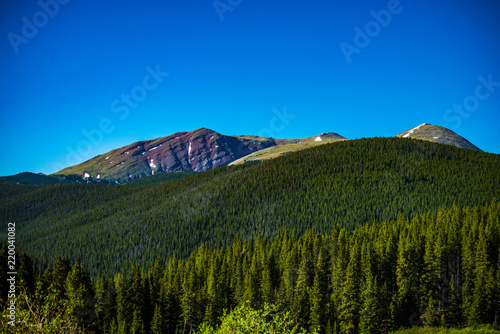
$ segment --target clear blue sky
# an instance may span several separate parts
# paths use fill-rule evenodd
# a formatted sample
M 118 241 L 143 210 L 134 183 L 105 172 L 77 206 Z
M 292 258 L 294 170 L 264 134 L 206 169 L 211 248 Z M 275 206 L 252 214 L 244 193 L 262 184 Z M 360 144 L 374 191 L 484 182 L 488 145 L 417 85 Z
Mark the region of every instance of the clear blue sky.
M 55 0 L 27 1 L 4 0 L 0 5 L 0 118 L 0 176 L 26 171 L 50 173 L 71 163 L 80 162 L 131 142 L 206 127 L 225 134 L 271 134 L 277 138 L 301 138 L 324 132 L 336 132 L 349 138 L 392 136 L 424 122 L 448 127 L 487 152 L 500 153 L 500 3 L 488 0 L 467 1 L 393 0 L 389 1 L 333 0 L 303 1 L 222 0 L 100 1 Z M 466 108 L 452 108 L 465 103 Z

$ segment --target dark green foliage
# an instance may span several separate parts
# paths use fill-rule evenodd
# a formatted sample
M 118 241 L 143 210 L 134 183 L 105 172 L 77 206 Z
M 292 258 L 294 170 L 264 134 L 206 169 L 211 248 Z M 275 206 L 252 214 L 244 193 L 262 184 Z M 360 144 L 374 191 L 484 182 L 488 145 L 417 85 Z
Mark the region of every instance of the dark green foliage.
M 66 289 L 66 284 L 65 284 L 68 274 L 71 269 L 70 260 L 66 257 L 64 258 L 58 258 L 55 262 L 51 268 L 47 269 L 44 273 L 43 280 L 46 285 L 49 286 L 52 291 L 59 299 L 63 299 L 67 298 Z
M 311 329 L 323 333 L 325 332 L 328 324 L 330 291 L 330 270 L 331 260 L 329 250 L 324 247 L 322 241 L 321 244 L 317 260 L 313 285 L 311 291 L 311 305 L 310 314 Z M 320 240 L 318 237 L 316 240 Z
M 66 280 L 66 294 L 68 301 L 68 307 L 67 311 L 72 319 L 77 323 L 88 326 L 96 322 L 95 313 L 95 292 L 94 287 L 87 269 L 82 265 L 79 257 L 68 274 Z
M 363 279 L 361 295 L 362 305 L 360 309 L 360 321 L 359 328 L 361 333 L 378 333 L 383 332 L 382 325 L 383 314 L 382 295 L 383 297 L 382 290 L 377 281 L 377 263 L 376 258 L 374 255 L 375 250 L 372 243 L 367 240 L 365 240 L 362 247 L 361 262 L 361 266 L 363 273 Z
M 350 260 L 347 267 L 343 286 L 341 294 L 341 304 L 339 308 L 340 329 L 340 333 L 357 333 L 359 330 L 359 326 L 361 303 L 361 283 L 362 279 L 361 275 L 360 254 L 360 247 L 358 244 L 354 244 L 351 251 Z
M 96 294 L 95 311 L 97 328 L 102 333 L 112 333 L 116 330 L 117 304 L 117 293 L 113 277 L 107 277 L 99 276 L 95 285 Z
M 35 290 L 35 276 L 34 265 L 32 259 L 24 252 L 19 259 L 19 263 L 17 271 L 20 284 L 26 289 L 28 295 L 32 295 Z
M 2 179 L 14 183 L 30 185 L 46 185 L 51 184 L 66 183 L 70 181 L 64 179 L 63 177 L 31 173 L 29 172 L 24 172 L 12 176 L 0 177 Z
M 7 300 L 8 292 L 10 284 L 7 280 L 9 278 L 7 274 L 8 270 L 8 243 L 2 240 L 0 243 L 0 302 L 3 306 Z
M 238 233 L 244 239 L 260 234 L 272 241 L 280 229 L 301 236 L 308 228 L 320 233 L 330 233 L 335 224 L 352 231 L 361 224 L 397 218 L 399 212 L 410 218 L 421 212 L 436 212 L 440 205 L 482 205 L 500 195 L 500 156 L 492 154 L 421 141 L 396 138 L 373 138 L 327 144 L 293 153 L 252 166 L 223 167 L 177 180 L 152 185 L 116 186 L 85 184 L 64 184 L 44 186 L 23 186 L 0 181 L 0 220 L 18 222 L 17 240 L 24 250 L 44 261 L 52 261 L 61 256 L 84 259 L 92 276 L 115 274 L 124 266 L 129 267 L 134 264 L 147 268 L 156 257 L 165 267 L 167 259 L 175 253 L 181 258 L 186 258 L 203 243 L 210 247 L 228 246 Z M 380 260 L 380 277 L 395 277 L 394 268 L 386 265 L 399 255 L 390 248 Z M 393 293 L 396 281 L 387 280 L 387 290 Z M 421 297 L 411 290 L 412 304 Z M 252 265 L 251 259 L 242 259 L 241 264 Z M 308 287 L 312 286 L 314 276 L 308 276 Z M 286 287 L 277 293 L 294 293 Z M 296 279 L 296 272 L 289 272 L 289 279 Z M 387 247 L 397 247 L 398 238 Z M 263 260 L 259 259 L 255 264 L 262 266 Z M 0 237 L 4 237 L 5 229 L 0 231 Z M 238 291 L 236 299 L 245 291 Z M 230 283 L 242 284 L 242 280 Z M 416 282 L 411 282 L 413 290 Z
M 142 177 L 138 179 L 127 182 L 126 185 L 149 185 L 167 182 L 170 181 L 180 179 L 184 177 L 191 176 L 197 174 L 196 172 L 192 171 L 183 171 L 179 172 L 161 173 L 149 176 Z
M 402 327 L 408 328 L 423 322 L 433 325 L 460 327 L 495 323 L 498 313 L 500 226 L 500 203 L 494 199 L 489 205 L 474 208 L 442 207 L 437 212 L 418 215 L 411 219 L 401 215 L 396 219 L 359 227 L 352 232 L 334 227 L 332 234 L 318 234 L 309 229 L 300 237 L 280 231 L 272 242 L 260 236 L 244 240 L 237 236 L 229 246 L 216 249 L 201 246 L 183 261 L 172 256 L 164 268 L 156 260 L 145 270 L 133 265 L 130 270 L 124 269 L 113 277 L 99 277 L 93 282 L 84 266 L 78 261 L 71 267 L 66 259 L 59 259 L 39 278 L 34 296 L 25 299 L 41 306 L 37 310 L 42 313 L 46 305 L 55 305 L 60 326 L 69 327 L 74 326 L 99 333 L 191 333 L 198 330 L 211 331 L 228 325 L 228 318 L 220 318 L 230 310 L 250 307 L 266 318 L 251 318 L 258 324 L 263 324 L 288 312 L 287 318 L 297 331 L 312 330 L 321 333 L 387 333 Z M 65 282 L 65 295 L 56 288 L 55 276 Z M 28 306 L 20 299 L 18 306 L 19 314 L 25 314 Z M 394 278 L 385 273 L 394 273 Z

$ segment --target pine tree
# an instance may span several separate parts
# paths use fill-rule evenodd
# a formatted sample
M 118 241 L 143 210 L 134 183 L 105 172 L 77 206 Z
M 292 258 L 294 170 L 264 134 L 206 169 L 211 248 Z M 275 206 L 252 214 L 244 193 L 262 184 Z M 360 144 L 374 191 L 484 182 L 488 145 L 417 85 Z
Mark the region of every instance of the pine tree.
M 439 321 L 439 314 L 438 301 L 437 301 L 439 294 L 439 277 L 440 273 L 439 262 L 439 256 L 438 241 L 436 240 L 434 235 L 435 231 L 429 229 L 427 233 L 424 260 L 424 271 L 420 281 L 420 296 L 421 300 L 420 302 L 424 310 L 423 319 L 424 317 L 424 324 L 428 326 L 437 326 Z
M 145 322 L 144 321 L 143 316 L 139 310 L 135 309 L 133 313 L 133 317 L 131 323 L 130 330 L 130 334 L 145 334 L 146 332 Z
M 133 314 L 134 310 L 133 308 L 132 293 L 133 295 L 132 286 L 132 280 L 129 273 L 124 269 L 115 277 L 117 289 L 117 326 L 119 334 L 128 334 L 130 331 L 131 319 L 133 319 Z
M 311 292 L 311 330 L 317 330 L 318 332 L 325 333 L 328 322 L 329 307 L 328 302 L 330 294 L 330 278 L 331 274 L 330 269 L 330 257 L 327 250 L 322 247 L 319 251 L 316 268 L 313 285 Z
M 367 277 L 362 296 L 363 301 L 360 313 L 360 333 L 380 333 L 382 330 L 381 303 L 380 302 L 380 291 L 377 282 L 376 278 L 371 277 Z
M 370 243 L 364 241 L 362 249 L 362 269 L 364 278 L 361 296 L 362 303 L 360 313 L 360 323 L 359 327 L 360 333 L 381 333 L 382 321 L 381 313 L 382 306 L 380 300 L 380 292 L 374 272 L 376 267 L 374 264 L 373 253 L 374 251 Z
M 447 296 L 448 304 L 448 308 L 446 313 L 445 324 L 452 327 L 461 327 L 464 322 L 464 319 L 462 305 L 462 295 L 460 287 L 457 279 L 453 276 L 451 276 L 450 281 L 450 286 Z
M 246 273 L 244 283 L 245 287 L 243 298 L 245 301 L 249 301 L 251 306 L 257 309 L 261 306 L 261 291 L 260 287 L 261 281 L 261 267 L 260 262 L 256 253 L 253 253 L 250 267 Z
M 183 292 L 181 301 L 182 305 L 183 331 L 192 332 L 198 325 L 198 315 L 200 306 L 197 302 L 197 282 L 198 280 L 196 271 L 189 267 L 187 267 L 187 278 L 183 284 Z
M 331 301 L 332 307 L 331 314 L 331 318 L 335 325 L 338 321 L 340 314 L 340 308 L 343 303 L 342 297 L 342 293 L 345 286 L 346 272 L 349 262 L 350 257 L 349 250 L 349 235 L 346 229 L 341 229 L 335 246 L 336 250 L 336 255 L 333 259 L 333 276 Z M 338 333 L 339 326 L 336 326 Z
M 480 230 L 479 241 L 476 256 L 476 267 L 474 271 L 475 277 L 474 286 L 475 286 L 472 304 L 469 311 L 468 321 L 470 325 L 475 325 L 488 323 L 488 316 L 491 309 L 491 306 L 488 301 L 489 284 L 488 276 L 493 273 L 489 271 L 490 264 L 488 260 L 488 250 L 487 239 L 484 230 Z
M 311 269 L 312 263 L 312 249 L 306 244 L 302 244 L 302 250 L 300 266 L 297 275 L 297 280 L 294 292 L 294 298 L 292 304 L 292 313 L 299 324 L 304 326 L 309 325 L 310 320 L 311 302 L 310 298 L 312 277 L 314 277 L 314 270 Z
M 154 334 L 160 334 L 167 333 L 167 330 L 166 321 L 164 317 L 164 313 L 161 304 L 156 304 L 151 324 L 151 333 Z
M 361 299 L 360 297 L 361 293 L 360 288 L 361 284 L 360 265 L 360 246 L 356 242 L 351 249 L 350 259 L 347 268 L 345 278 L 345 283 L 341 295 L 340 316 L 339 314 L 340 326 L 340 333 L 357 333 L 359 329 L 359 315 L 361 303 Z
M 7 272 L 9 271 L 7 266 L 8 264 L 8 243 L 1 239 L 0 244 L 0 305 L 4 305 L 7 300 L 8 292 L 10 285 L 11 284 L 7 281 L 8 277 Z
M 285 236 L 284 239 L 284 245 L 283 245 L 280 257 L 281 257 L 283 272 L 282 276 L 282 280 L 280 290 L 280 304 L 284 307 L 290 307 L 294 299 L 295 288 L 297 281 L 297 274 L 299 263 L 299 251 L 298 246 L 296 240 L 292 237 Z
M 110 327 L 114 320 L 116 324 L 117 308 L 117 294 L 114 282 L 112 277 L 105 277 L 99 276 L 96 283 L 96 300 L 95 309 L 97 320 L 99 330 L 103 333 L 112 333 L 113 328 Z
M 46 269 L 44 276 L 44 284 L 50 286 L 51 293 L 55 295 L 57 299 L 66 299 L 66 281 L 68 274 L 72 268 L 70 260 L 66 257 L 62 258 L 58 258 L 54 263 L 51 269 Z
M 221 274 L 221 264 L 220 253 L 218 259 L 217 256 L 212 256 L 210 263 L 210 268 L 207 280 L 207 304 L 205 312 L 205 317 L 204 319 L 209 325 L 214 326 L 219 322 L 219 318 L 222 316 L 225 303 L 224 300 L 224 292 L 225 278 Z
M 492 303 L 493 310 L 494 310 L 492 315 L 494 320 L 494 324 L 499 325 L 500 323 L 500 249 L 499 247 L 498 254 L 498 262 L 496 271 L 494 279 L 495 280 L 494 285 L 494 290 L 492 294 L 493 299 Z
M 68 299 L 68 307 L 67 312 L 71 317 L 75 318 L 78 323 L 89 326 L 91 324 L 95 321 L 95 293 L 93 284 L 88 271 L 81 263 L 80 257 L 78 258 L 66 278 L 66 292 Z
M 131 272 L 132 284 L 131 288 L 132 296 L 133 320 L 131 328 L 131 333 L 138 334 L 146 333 L 152 314 L 147 312 L 148 300 L 149 299 L 148 292 L 146 284 L 146 280 L 143 279 L 143 275 L 138 267 L 133 267 Z
M 35 274 L 34 270 L 33 261 L 26 253 L 23 253 L 19 259 L 19 266 L 17 270 L 19 280 L 21 285 L 27 290 L 28 296 L 32 296 L 34 292 L 35 288 Z
M 166 293 L 165 298 L 165 312 L 164 317 L 166 322 L 165 327 L 166 325 L 166 332 L 171 333 L 175 333 L 180 324 L 181 320 L 182 311 L 180 298 L 175 290 L 175 287 L 169 286 Z
M 271 271 L 268 265 L 264 264 L 262 272 L 261 285 L 261 297 L 263 302 L 266 303 L 270 304 L 273 302 L 274 298 L 274 292 L 271 275 Z
M 398 248 L 399 252 L 398 256 L 396 273 L 397 285 L 398 289 L 397 294 L 394 299 L 395 304 L 393 310 L 392 319 L 396 328 L 403 326 L 408 326 L 411 321 L 418 315 L 417 297 L 418 285 L 415 281 L 415 278 L 419 276 L 414 264 L 415 250 L 408 233 L 401 233 Z

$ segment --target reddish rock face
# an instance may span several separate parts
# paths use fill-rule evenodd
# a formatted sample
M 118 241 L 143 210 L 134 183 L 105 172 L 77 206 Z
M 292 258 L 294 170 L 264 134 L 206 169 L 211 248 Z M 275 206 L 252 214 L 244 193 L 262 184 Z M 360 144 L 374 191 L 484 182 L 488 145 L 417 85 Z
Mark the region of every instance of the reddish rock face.
M 180 132 L 157 139 L 137 142 L 111 151 L 107 153 L 93 158 L 80 164 L 63 169 L 55 174 L 67 176 L 87 182 L 122 183 L 145 176 L 159 173 L 183 171 L 187 170 L 201 172 L 227 165 L 236 160 L 255 152 L 269 147 L 291 143 L 296 143 L 306 140 L 313 140 L 317 137 L 311 137 L 303 139 L 277 139 L 246 135 L 238 136 L 224 135 L 206 128 L 202 128 L 189 132 Z M 345 139 L 336 133 L 324 133 L 319 136 L 324 139 Z
M 222 135 L 211 130 L 203 128 L 192 132 L 182 133 L 178 133 L 168 137 L 162 142 L 157 140 L 152 143 L 146 143 L 145 141 L 143 145 L 145 154 L 141 152 L 153 172 L 169 172 L 187 170 L 191 170 L 199 172 L 205 171 L 217 167 L 224 166 L 239 158 L 259 150 L 276 145 L 274 139 L 262 140 L 258 140 L 244 139 L 233 136 Z
M 99 174 L 99 180 L 122 183 L 130 180 L 157 173 L 182 171 L 189 170 L 200 172 L 227 165 L 233 161 L 254 152 L 277 144 L 275 139 L 250 136 L 235 136 L 223 135 L 212 130 L 204 128 L 189 132 L 178 132 L 166 137 L 145 141 L 137 142 L 93 158 L 78 165 L 66 168 L 55 174 L 81 176 L 87 175 L 87 179 L 96 181 Z

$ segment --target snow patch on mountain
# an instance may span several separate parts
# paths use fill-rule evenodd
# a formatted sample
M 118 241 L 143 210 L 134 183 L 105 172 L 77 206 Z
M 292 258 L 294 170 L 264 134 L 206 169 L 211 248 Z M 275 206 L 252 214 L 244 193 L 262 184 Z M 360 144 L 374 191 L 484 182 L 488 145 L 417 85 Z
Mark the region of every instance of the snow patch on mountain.
M 415 131 L 420 129 L 420 127 L 421 127 L 427 124 L 428 123 L 424 123 L 416 127 L 409 130 L 406 134 L 401 137 L 406 138 L 408 137 L 415 132 Z
M 154 175 L 154 171 L 153 169 L 157 167 L 154 163 L 154 159 L 151 159 L 149 165 L 151 169 L 152 173 L 152 175 Z
M 154 147 L 148 150 L 150 151 L 154 150 L 162 146 L 164 144 L 160 144 L 160 145 Z

